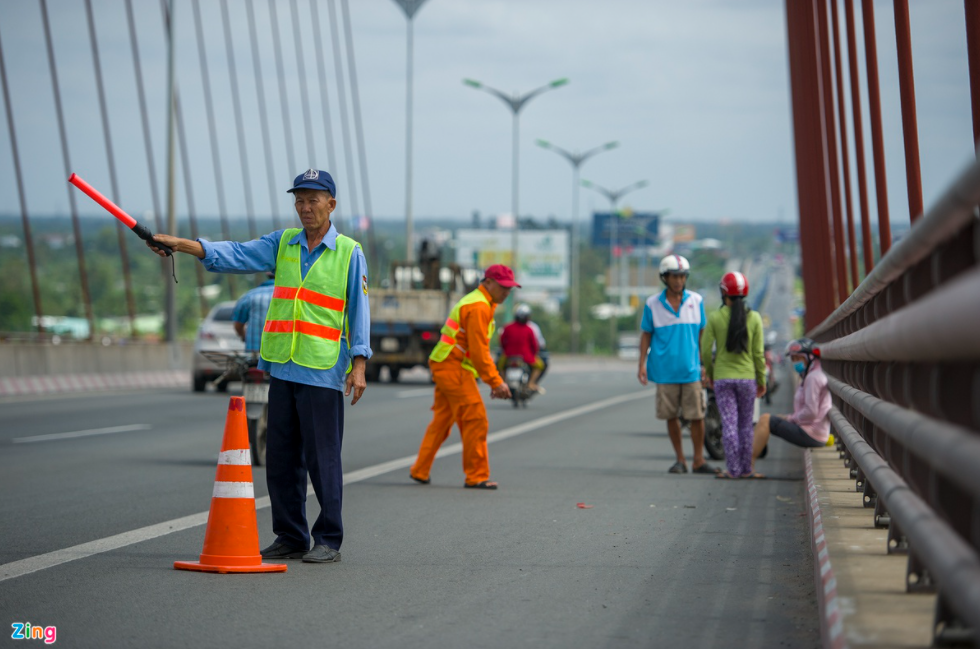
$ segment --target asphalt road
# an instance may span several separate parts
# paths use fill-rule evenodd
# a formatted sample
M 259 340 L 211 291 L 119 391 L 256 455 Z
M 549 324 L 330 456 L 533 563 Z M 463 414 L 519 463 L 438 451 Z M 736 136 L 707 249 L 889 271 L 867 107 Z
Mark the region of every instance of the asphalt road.
M 177 391 L 44 398 L 0 403 L 0 606 L 5 622 L 57 627 L 59 645 L 75 647 L 255 647 L 317 645 L 352 647 L 817 647 L 819 638 L 799 450 L 779 443 L 758 467 L 770 480 L 723 482 L 704 476 L 666 474 L 673 458 L 663 422 L 654 420 L 653 391 L 636 383 L 634 362 L 561 360 L 545 381 L 549 393 L 520 411 L 503 402 L 490 402 L 492 471 L 502 488 L 496 492 L 464 490 L 459 452 L 437 459 L 431 486 L 416 485 L 406 473 L 428 419 L 432 391 L 423 375 L 395 385 L 372 384 L 361 403 L 348 410 L 344 449 L 346 538 L 340 565 L 289 564 L 286 574 L 212 575 L 172 570 L 173 560 L 196 560 L 201 548 L 228 396 Z M 254 469 L 261 544 L 272 541 L 263 469 Z M 788 389 L 773 399 L 776 412 L 788 409 Z

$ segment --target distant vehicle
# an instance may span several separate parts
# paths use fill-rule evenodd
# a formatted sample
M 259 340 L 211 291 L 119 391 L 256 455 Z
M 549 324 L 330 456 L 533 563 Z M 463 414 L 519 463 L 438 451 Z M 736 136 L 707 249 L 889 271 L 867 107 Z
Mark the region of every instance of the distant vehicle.
M 428 241 L 423 241 L 419 254 L 419 263 L 393 262 L 387 287 L 372 289 L 369 294 L 371 309 L 371 324 L 370 339 L 373 356 L 367 363 L 366 381 L 379 381 L 382 366 L 388 366 L 390 382 L 397 382 L 401 371 L 420 366 L 427 367 L 428 357 L 440 339 L 442 328 L 453 305 L 476 285 L 464 283 L 462 268 L 454 264 L 442 265 L 438 249 Z
M 634 334 L 620 334 L 618 344 L 618 357 L 627 360 L 638 360 L 640 356 L 639 345 L 640 338 L 639 334 Z
M 227 365 L 215 362 L 201 353 L 212 351 L 221 352 L 244 351 L 244 343 L 238 336 L 233 327 L 232 316 L 236 301 L 226 301 L 215 305 L 199 326 L 195 341 L 192 369 L 192 387 L 194 392 L 203 392 L 208 382 L 226 373 Z M 218 391 L 226 391 L 230 380 L 240 380 L 241 377 L 235 373 L 224 376 L 215 386 Z

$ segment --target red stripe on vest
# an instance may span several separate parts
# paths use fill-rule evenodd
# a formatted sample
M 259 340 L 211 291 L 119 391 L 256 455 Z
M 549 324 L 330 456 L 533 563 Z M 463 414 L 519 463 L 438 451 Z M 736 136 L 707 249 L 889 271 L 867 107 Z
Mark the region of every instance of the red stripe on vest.
M 306 288 L 300 288 L 298 298 L 303 301 L 334 311 L 343 311 L 344 305 L 344 301 L 340 299 L 316 292 Z
M 264 331 L 275 333 L 290 333 L 293 331 L 294 327 L 293 321 L 289 320 L 266 320 L 264 328 Z
M 302 321 L 296 321 L 296 331 L 299 333 L 327 339 L 334 341 L 339 341 L 341 336 L 341 330 L 323 325 Z
M 450 345 L 455 345 L 456 341 L 452 338 L 447 335 L 443 334 L 440 339 L 440 342 Z
M 274 288 L 273 299 L 280 299 L 291 300 L 297 298 L 302 301 L 334 311 L 342 311 L 344 307 L 344 301 L 340 299 L 305 288 L 298 288 L 278 286 Z

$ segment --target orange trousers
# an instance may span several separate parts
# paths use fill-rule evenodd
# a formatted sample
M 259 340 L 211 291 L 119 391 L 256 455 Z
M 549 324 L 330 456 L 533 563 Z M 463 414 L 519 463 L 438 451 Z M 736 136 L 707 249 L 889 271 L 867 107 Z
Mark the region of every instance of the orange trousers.
M 429 362 L 435 386 L 435 394 L 432 409 L 434 414 L 421 443 L 417 459 L 410 471 L 412 476 L 424 480 L 429 479 L 431 467 L 437 452 L 450 433 L 454 423 L 459 427 L 462 443 L 462 462 L 467 484 L 475 484 L 489 479 L 490 473 L 487 444 L 488 422 L 486 410 L 475 377 L 457 362 Z

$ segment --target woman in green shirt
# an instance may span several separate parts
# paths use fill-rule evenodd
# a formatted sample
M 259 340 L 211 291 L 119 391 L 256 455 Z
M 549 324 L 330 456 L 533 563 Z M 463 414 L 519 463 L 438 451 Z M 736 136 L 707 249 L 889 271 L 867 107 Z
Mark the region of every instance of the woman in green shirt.
M 718 474 L 718 478 L 764 478 L 761 474 L 753 473 L 753 416 L 755 399 L 764 396 L 766 389 L 763 330 L 761 317 L 743 302 L 749 291 L 748 281 L 742 273 L 731 272 L 724 275 L 720 283 L 723 306 L 710 314 L 701 342 L 701 356 L 709 387 L 713 388 L 722 420 L 724 444 L 728 471 Z

